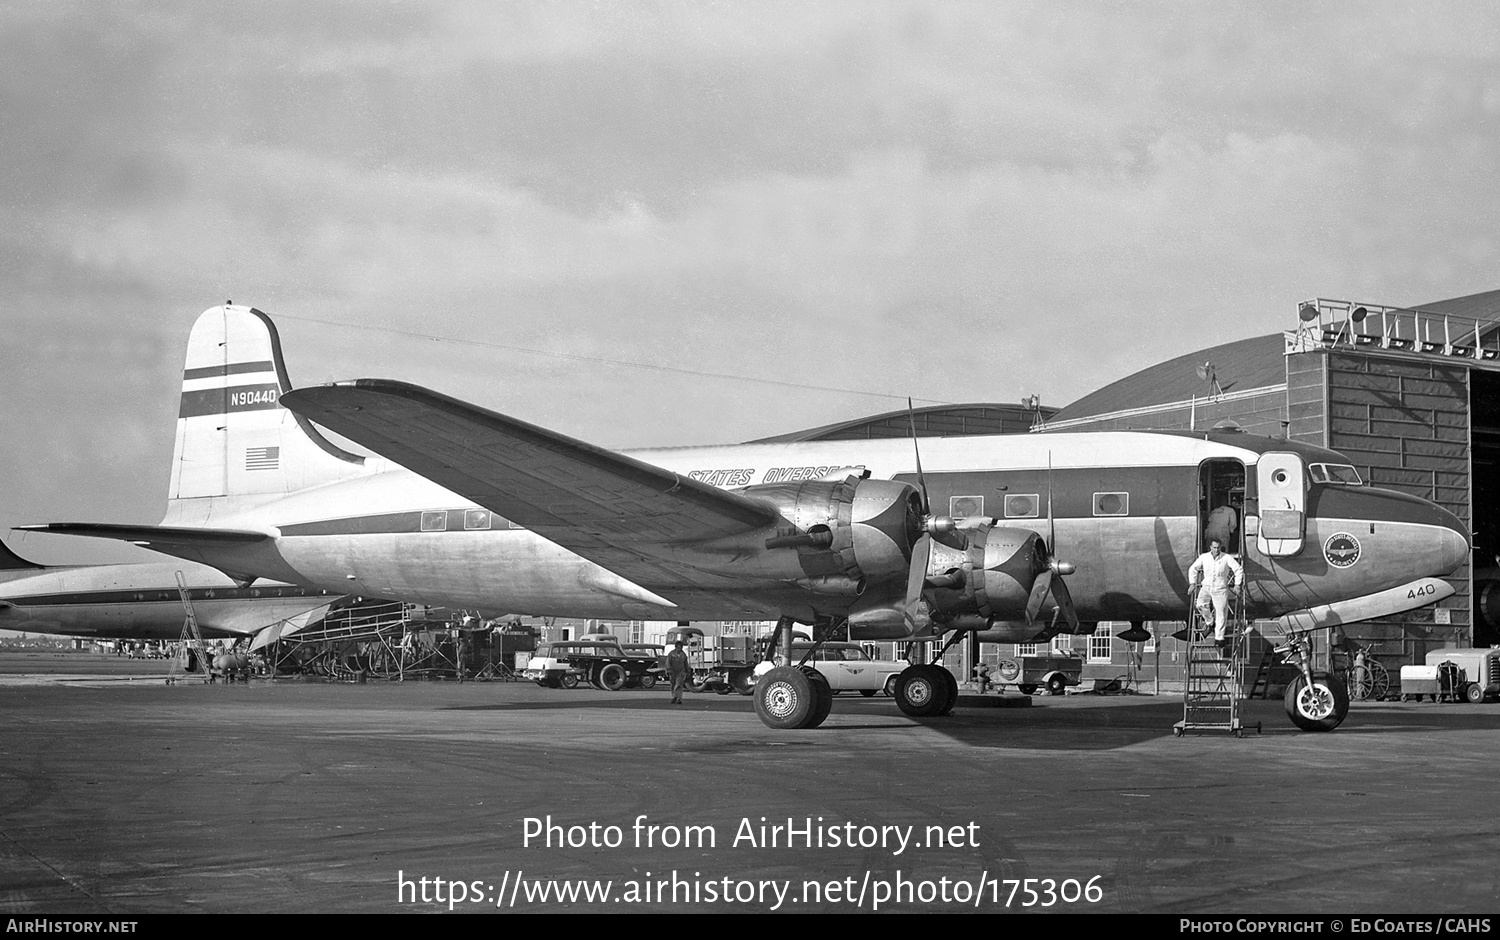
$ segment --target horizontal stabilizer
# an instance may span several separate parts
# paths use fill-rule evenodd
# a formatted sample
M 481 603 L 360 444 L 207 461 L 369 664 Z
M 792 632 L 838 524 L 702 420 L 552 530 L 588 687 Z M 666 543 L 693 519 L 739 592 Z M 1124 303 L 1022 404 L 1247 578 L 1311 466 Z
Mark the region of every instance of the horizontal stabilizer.
M 171 545 L 245 543 L 259 542 L 271 538 L 267 533 L 250 530 L 242 530 L 93 523 L 52 523 L 48 524 L 13 527 L 19 531 L 32 531 L 53 534 L 87 536 L 125 541 L 173 553 L 160 546 Z
M 17 527 L 16 530 L 111 539 L 129 542 L 169 555 L 200 563 L 214 568 L 245 584 L 257 579 L 270 579 L 295 582 L 299 576 L 284 564 L 276 550 L 274 538 L 268 533 L 250 530 L 93 523 L 53 523 L 49 524 Z

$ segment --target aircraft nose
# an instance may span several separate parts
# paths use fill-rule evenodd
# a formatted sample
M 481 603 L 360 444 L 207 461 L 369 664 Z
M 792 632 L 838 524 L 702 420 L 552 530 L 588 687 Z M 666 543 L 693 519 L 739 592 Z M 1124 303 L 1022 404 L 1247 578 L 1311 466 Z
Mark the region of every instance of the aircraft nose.
M 1435 517 L 1434 526 L 1439 544 L 1436 554 L 1445 566 L 1444 573 L 1450 573 L 1471 559 L 1471 548 L 1468 527 L 1453 513 L 1432 503 L 1432 511 Z

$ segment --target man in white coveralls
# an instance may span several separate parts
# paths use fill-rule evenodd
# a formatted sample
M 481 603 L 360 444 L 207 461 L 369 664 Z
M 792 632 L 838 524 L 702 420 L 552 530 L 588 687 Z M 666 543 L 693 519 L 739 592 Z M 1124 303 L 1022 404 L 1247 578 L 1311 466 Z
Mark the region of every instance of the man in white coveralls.
M 1209 550 L 1198 557 L 1189 569 L 1190 595 L 1196 592 L 1196 605 L 1205 622 L 1212 617 L 1215 627 L 1215 641 L 1221 648 L 1228 645 L 1226 634 L 1228 604 L 1231 590 L 1237 591 L 1243 580 L 1243 571 L 1239 562 L 1232 556 L 1224 552 L 1222 542 L 1215 538 L 1210 540 Z

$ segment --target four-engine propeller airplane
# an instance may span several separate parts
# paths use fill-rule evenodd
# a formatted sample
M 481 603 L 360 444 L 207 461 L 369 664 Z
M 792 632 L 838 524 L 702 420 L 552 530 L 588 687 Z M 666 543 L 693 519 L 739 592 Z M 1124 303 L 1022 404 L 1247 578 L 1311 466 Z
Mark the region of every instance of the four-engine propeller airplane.
M 190 335 L 167 513 L 160 527 L 73 523 L 23 528 L 122 539 L 211 566 L 243 583 L 262 578 L 435 605 L 540 616 L 666 620 L 778 619 L 785 650 L 793 622 L 846 628 L 850 640 L 926 638 L 976 630 L 987 641 L 1020 641 L 1090 629 L 1099 621 L 1181 620 L 1187 608 L 1187 569 L 1199 552 L 1213 493 L 1242 495 L 1247 615 L 1300 630 L 1409 611 L 1453 593 L 1442 579 L 1470 556 L 1464 525 L 1430 501 L 1364 485 L 1345 457 L 1327 449 L 1233 432 L 1094 432 L 923 439 L 919 458 L 912 441 L 878 440 L 676 448 L 615 453 L 412 384 L 370 378 L 292 391 L 272 320 L 251 308 L 227 305 L 205 311 Z M 756 683 L 756 711 L 772 727 L 813 727 L 826 718 L 832 695 L 808 670 L 776 666 Z M 940 666 L 916 663 L 902 674 L 897 701 L 908 715 L 935 715 L 953 708 L 957 684 Z M 1321 686 L 1338 680 L 1308 673 L 1290 716 L 1303 728 L 1329 728 L 1341 721 L 1348 699 Z M 381 456 L 359 457 L 330 442 L 313 421 Z

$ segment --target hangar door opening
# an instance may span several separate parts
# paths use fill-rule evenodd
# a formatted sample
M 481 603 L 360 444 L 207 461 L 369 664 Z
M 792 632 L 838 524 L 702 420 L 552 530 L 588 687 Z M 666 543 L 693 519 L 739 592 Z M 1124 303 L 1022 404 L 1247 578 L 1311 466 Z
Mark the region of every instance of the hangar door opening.
M 1471 520 L 1475 534 L 1474 581 L 1474 641 L 1476 646 L 1500 646 L 1500 373 L 1472 369 L 1470 375 Z

